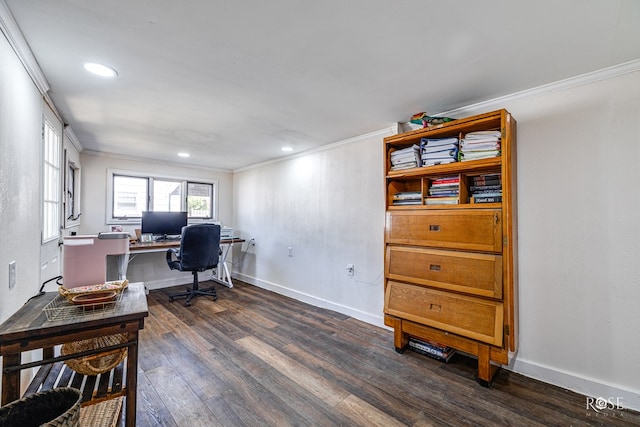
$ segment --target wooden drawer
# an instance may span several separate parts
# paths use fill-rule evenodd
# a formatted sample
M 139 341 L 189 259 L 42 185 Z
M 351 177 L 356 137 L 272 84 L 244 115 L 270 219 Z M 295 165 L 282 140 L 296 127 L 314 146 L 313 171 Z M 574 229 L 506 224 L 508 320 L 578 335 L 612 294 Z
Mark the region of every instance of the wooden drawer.
M 487 252 L 502 252 L 502 213 L 500 209 L 453 209 L 451 210 L 431 210 L 389 211 L 386 215 L 385 231 L 387 243 L 437 247 L 455 249 L 473 250 Z
M 495 301 L 426 288 L 421 286 L 389 281 L 386 288 L 384 306 L 385 314 L 395 316 L 487 343 L 501 347 L 503 342 L 503 303 Z
M 501 255 L 451 251 L 414 247 L 387 245 L 385 272 L 387 278 L 421 284 L 486 297 L 498 299 L 502 299 L 502 259 Z

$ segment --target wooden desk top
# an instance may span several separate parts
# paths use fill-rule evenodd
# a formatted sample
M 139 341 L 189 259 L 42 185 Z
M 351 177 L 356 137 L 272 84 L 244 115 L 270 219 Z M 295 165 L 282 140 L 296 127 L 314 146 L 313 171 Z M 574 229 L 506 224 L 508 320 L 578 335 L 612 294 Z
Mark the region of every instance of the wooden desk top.
M 84 329 L 89 329 L 135 321 L 141 321 L 148 316 L 148 309 L 144 285 L 141 281 L 136 283 L 130 283 L 113 311 L 106 313 L 102 316 L 89 316 L 86 321 L 81 319 L 49 321 L 43 309 L 51 300 L 57 296 L 59 292 L 48 292 L 27 302 L 19 310 L 0 325 L 0 355 L 5 355 L 11 345 L 21 341 L 29 342 L 80 331 Z
M 168 241 L 157 241 L 145 243 L 139 242 L 131 243 L 129 247 L 131 252 L 142 251 L 156 250 L 160 250 L 179 247 L 180 245 L 180 240 L 170 240 Z M 234 238 L 232 239 L 224 239 L 220 240 L 220 244 L 243 243 L 246 239 Z

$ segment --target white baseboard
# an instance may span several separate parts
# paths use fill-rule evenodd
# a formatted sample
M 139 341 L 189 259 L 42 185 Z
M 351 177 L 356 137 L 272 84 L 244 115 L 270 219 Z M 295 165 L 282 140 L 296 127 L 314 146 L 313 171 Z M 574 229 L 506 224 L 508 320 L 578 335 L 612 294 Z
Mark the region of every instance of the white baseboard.
M 375 315 L 357 310 L 350 307 L 335 303 L 276 284 L 255 278 L 235 271 L 232 275 L 245 282 L 253 285 L 309 304 L 318 307 L 329 309 L 349 316 L 367 323 L 387 329 L 389 329 L 384 324 L 384 319 L 382 315 Z
M 587 406 L 587 397 L 594 398 L 615 399 L 619 399 L 620 404 L 625 408 L 637 411 L 640 411 L 640 392 L 631 390 L 618 386 L 599 382 L 593 379 L 583 377 L 578 375 L 528 361 L 516 358 L 512 367 L 508 368 L 515 372 L 531 378 L 545 382 L 580 394 L 585 395 L 584 407 L 586 412 L 590 410 Z M 620 413 L 624 416 L 624 410 Z
M 159 289 L 169 287 L 181 285 L 185 285 L 193 283 L 193 276 L 189 275 L 184 277 L 178 277 L 158 280 L 146 281 L 144 283 L 147 290 Z

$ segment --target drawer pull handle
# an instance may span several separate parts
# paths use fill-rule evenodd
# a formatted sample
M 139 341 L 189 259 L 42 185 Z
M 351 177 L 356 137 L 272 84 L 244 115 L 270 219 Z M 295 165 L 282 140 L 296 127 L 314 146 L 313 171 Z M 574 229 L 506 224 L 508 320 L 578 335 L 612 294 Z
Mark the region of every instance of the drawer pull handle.
M 440 231 L 440 225 L 429 225 L 429 231 L 436 231 L 434 232 Z
M 430 264 L 430 267 L 429 267 L 431 271 L 441 271 L 441 267 L 440 265 Z
M 437 304 L 435 304 L 431 303 L 429 309 L 430 307 L 430 310 L 436 311 L 440 312 L 441 310 L 441 305 Z

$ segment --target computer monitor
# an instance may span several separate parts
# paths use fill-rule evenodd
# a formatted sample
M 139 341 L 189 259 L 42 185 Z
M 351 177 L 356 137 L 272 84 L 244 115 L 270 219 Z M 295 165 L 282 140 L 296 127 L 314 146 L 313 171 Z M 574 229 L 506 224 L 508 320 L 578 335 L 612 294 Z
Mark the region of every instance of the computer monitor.
M 179 238 L 183 227 L 187 225 L 187 212 L 152 211 L 143 211 L 142 216 L 141 233 L 145 234 L 148 233 L 156 236 L 156 240 L 159 240 L 173 238 Z

